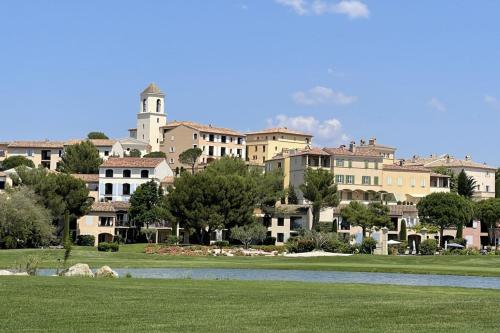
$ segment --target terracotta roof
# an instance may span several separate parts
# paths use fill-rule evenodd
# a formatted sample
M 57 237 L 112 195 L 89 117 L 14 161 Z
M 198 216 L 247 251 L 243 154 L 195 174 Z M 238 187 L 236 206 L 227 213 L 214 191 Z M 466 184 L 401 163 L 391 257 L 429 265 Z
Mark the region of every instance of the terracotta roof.
M 97 147 L 101 147 L 112 146 L 118 141 L 111 139 L 91 139 L 88 141 L 90 141 Z M 65 145 L 71 145 L 78 144 L 87 140 L 88 139 L 73 139 L 75 140 L 70 140 L 65 143 Z
M 198 130 L 202 132 L 228 135 L 239 136 L 244 137 L 245 135 L 241 133 L 231 129 L 218 127 L 215 127 L 211 125 L 206 125 L 188 121 L 173 121 L 168 123 L 161 128 L 174 128 L 183 125 Z
M 277 128 L 271 128 L 253 132 L 246 133 L 247 135 L 262 134 L 275 134 L 273 133 L 280 134 L 288 134 L 299 135 L 303 136 L 312 137 L 312 135 L 305 133 L 289 129 L 286 127 L 279 127 Z
M 394 164 L 390 165 L 388 164 L 384 164 L 383 167 L 384 170 L 400 171 L 404 171 L 423 172 L 428 173 L 431 171 L 428 169 L 423 167 L 412 165 L 404 165 Z
M 163 95 L 163 93 L 158 86 L 154 83 L 151 83 L 143 90 L 142 94 L 159 94 Z
M 80 179 L 87 183 L 97 183 L 99 180 L 99 175 L 97 174 L 72 174 L 73 177 L 79 179 Z
M 293 155 L 315 155 L 330 156 L 330 154 L 323 149 L 321 148 L 314 147 L 312 148 L 308 148 L 301 150 L 299 150 L 294 153 L 291 154 Z
M 167 176 L 161 180 L 161 183 L 164 184 L 173 184 L 175 179 L 175 177 L 171 176 Z
M 324 148 L 325 151 L 331 155 L 356 156 L 377 157 L 381 157 L 381 155 L 377 152 L 373 150 L 367 150 L 365 149 L 361 150 L 355 149 L 354 152 L 344 147 L 340 147 L 336 148 Z
M 154 168 L 160 164 L 161 162 L 165 161 L 165 158 L 145 158 L 127 157 L 123 158 L 111 157 L 103 163 L 100 167 L 103 168 L 115 168 L 119 167 L 134 168 L 134 167 L 139 168 Z
M 10 148 L 63 148 L 64 146 L 64 142 L 60 141 L 50 141 L 47 140 L 43 141 L 16 141 L 12 142 L 7 146 Z
M 92 204 L 91 211 L 94 212 L 113 212 L 125 210 L 128 210 L 130 206 L 131 205 L 127 202 L 113 201 L 115 202 L 95 202 Z

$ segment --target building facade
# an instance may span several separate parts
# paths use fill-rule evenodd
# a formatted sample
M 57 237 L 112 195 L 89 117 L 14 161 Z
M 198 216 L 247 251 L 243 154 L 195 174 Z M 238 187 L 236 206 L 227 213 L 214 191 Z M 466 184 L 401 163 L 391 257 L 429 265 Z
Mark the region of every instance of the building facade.
M 14 156 L 23 156 L 31 160 L 36 167 L 42 166 L 50 170 L 56 170 L 58 164 L 62 156 L 64 149 L 64 142 L 60 141 L 50 141 L 47 140 L 43 141 L 15 141 L 10 143 L 7 147 L 7 157 Z

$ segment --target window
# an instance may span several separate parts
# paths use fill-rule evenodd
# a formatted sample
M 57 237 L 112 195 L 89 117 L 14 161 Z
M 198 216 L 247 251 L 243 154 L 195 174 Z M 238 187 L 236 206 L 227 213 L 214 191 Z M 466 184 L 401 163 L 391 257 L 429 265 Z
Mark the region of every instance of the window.
M 159 123 L 159 118 L 157 118 L 157 123 Z
M 209 140 L 210 142 L 214 142 L 214 135 L 212 134 L 209 135 Z
M 208 155 L 210 156 L 214 156 L 214 146 L 209 146 L 209 150 Z
M 141 178 L 148 178 L 149 176 L 149 171 L 147 170 L 141 170 Z
M 410 180 L 410 185 L 411 187 L 415 187 L 416 183 L 416 181 L 414 177 L 411 177 Z
M 104 155 L 107 156 L 109 156 L 109 151 L 105 150 L 107 151 L 104 151 Z
M 241 145 L 243 141 L 243 139 L 242 138 L 238 138 L 237 144 Z
M 258 146 L 255 146 L 255 150 L 257 153 L 258 150 Z
M 352 200 L 352 192 L 347 192 L 347 200 Z
M 274 136 L 273 135 L 272 140 L 276 140 L 276 136 Z
M 195 144 L 193 144 L 193 148 L 196 148 L 199 147 Z
M 170 158 L 170 163 L 173 164 L 174 163 L 174 159 L 172 158 Z
M 351 168 L 352 168 L 352 160 L 348 160 L 348 167 Z
M 421 180 L 421 187 L 424 188 L 426 187 L 426 182 L 425 178 Z
M 490 192 L 490 188 L 489 185 L 486 185 L 486 192 Z
M 127 170 L 123 170 L 123 178 L 130 178 L 131 176 L 131 170 L 125 169 Z
M 377 169 L 378 169 L 378 162 L 374 162 L 374 168 Z
M 275 146 L 275 151 L 277 151 L 277 146 Z
M 397 179 L 397 185 L 401 186 L 402 184 L 403 186 L 403 180 L 402 176 L 399 176 Z
M 5 188 L 5 181 L 0 181 L 0 190 L 4 190 Z
M 170 147 L 169 150 L 170 153 L 174 153 L 175 151 L 175 147 Z
M 262 147 L 263 152 L 267 151 L 266 150 L 266 146 L 264 144 Z
M 368 192 L 364 192 L 364 201 L 369 201 L 369 193 Z
M 336 183 L 342 184 L 344 181 L 344 175 L 336 175 L 335 178 Z
M 206 136 L 204 133 L 202 136 L 203 141 L 204 140 L 206 140 Z
M 242 155 L 242 150 L 241 149 L 237 149 L 237 153 L 238 157 L 241 157 Z
M 284 217 L 278 217 L 277 222 L 277 226 L 284 226 Z
M 109 169 L 108 168 L 105 172 L 105 177 L 110 178 L 114 177 L 113 176 L 113 170 Z
M 221 136 L 221 141 L 222 143 L 226 143 L 227 141 L 227 137 L 225 136 Z
M 282 233 L 277 233 L 277 242 L 284 242 L 284 234 Z
M 221 156 L 225 156 L 226 154 L 226 148 L 225 147 L 221 147 L 221 148 L 220 152 Z
M 354 184 L 354 175 L 347 175 L 346 178 L 346 183 L 349 184 Z
M 198 134 L 196 133 L 193 134 L 193 139 L 196 140 L 198 139 Z
M 369 176 L 362 176 L 362 184 L 365 185 L 371 185 L 371 177 Z
M 126 183 L 122 185 L 122 191 L 123 195 L 130 195 L 130 184 Z
M 367 161 L 365 161 L 364 164 L 365 169 L 368 169 L 369 167 L 369 162 Z
M 62 157 L 62 155 L 63 151 L 61 150 L 58 151 L 58 156 L 61 157 Z M 1 154 L 1 150 L 0 152 L 0 156 L 3 156 Z
M 112 195 L 113 193 L 113 185 L 110 183 L 106 183 L 105 186 L 105 195 Z
M 378 176 L 374 176 L 374 185 L 379 185 L 379 177 Z
M 337 159 L 336 162 L 336 166 L 339 167 L 344 167 L 344 160 L 342 159 Z
M 392 178 L 393 177 L 389 176 L 387 178 L 387 185 L 392 185 Z
M 277 163 L 277 168 L 280 169 L 282 168 L 282 163 L 280 162 Z
M 159 113 L 161 112 L 161 99 L 157 99 L 156 106 L 156 112 Z
M 309 140 L 310 142 L 309 138 L 306 138 L 306 143 L 309 144 Z
M 27 149 L 27 153 L 26 151 L 27 156 L 31 156 L 29 157 L 33 156 L 33 150 L 31 149 Z
M 146 112 L 146 105 L 147 107 L 146 99 L 143 99 L 142 108 L 143 108 L 143 112 Z

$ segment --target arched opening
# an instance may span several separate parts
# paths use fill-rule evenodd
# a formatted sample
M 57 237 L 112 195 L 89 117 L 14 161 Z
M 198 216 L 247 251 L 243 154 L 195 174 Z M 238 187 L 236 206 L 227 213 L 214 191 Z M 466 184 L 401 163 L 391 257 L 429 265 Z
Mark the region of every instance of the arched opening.
M 123 178 L 130 178 L 131 176 L 131 170 L 123 170 Z
M 145 98 L 144 100 L 143 98 L 142 105 L 142 111 L 145 112 L 146 112 L 147 103 Z
M 157 99 L 156 106 L 156 112 L 159 113 L 161 112 L 161 99 Z
M 102 233 L 98 235 L 98 243 L 105 242 L 112 242 L 113 240 L 113 235 L 109 233 Z
M 125 182 L 122 186 L 122 191 L 123 195 L 130 195 L 130 184 L 126 183 Z
M 105 172 L 105 177 L 110 178 L 114 177 L 113 176 L 113 170 L 109 169 L 108 168 Z
M 141 170 L 141 178 L 148 178 L 149 176 L 149 171 L 147 170 Z
M 421 236 L 419 235 L 414 234 L 408 236 L 408 246 L 410 250 L 410 254 L 417 254 L 418 252 L 421 240 Z

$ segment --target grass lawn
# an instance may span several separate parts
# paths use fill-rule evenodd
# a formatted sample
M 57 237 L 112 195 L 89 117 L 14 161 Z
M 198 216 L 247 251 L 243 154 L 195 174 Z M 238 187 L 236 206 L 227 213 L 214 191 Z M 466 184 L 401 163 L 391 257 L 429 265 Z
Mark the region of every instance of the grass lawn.
M 97 268 L 103 265 L 108 265 L 114 268 L 167 268 L 171 267 L 194 268 L 240 268 L 283 269 L 327 270 L 348 271 L 385 272 L 436 274 L 477 275 L 488 276 L 500 276 L 500 256 L 380 256 L 360 255 L 345 257 L 290 258 L 282 257 L 196 257 L 143 254 L 144 244 L 122 245 L 118 253 L 98 252 L 94 247 L 74 247 L 69 261 L 70 265 L 79 262 L 87 263 L 93 268 Z M 17 262 L 22 262 L 27 255 L 36 255 L 42 258 L 41 268 L 56 268 L 58 264 L 57 259 L 63 257 L 64 250 L 55 250 L 24 249 L 20 250 L 0 250 L 0 268 L 11 268 Z
M 499 332 L 500 318 L 495 312 L 500 300 L 500 291 L 452 288 L 318 284 L 314 283 L 236 281 L 168 280 L 131 279 L 103 280 L 76 278 L 29 277 L 0 277 L 0 330 L 7 332 L 108 332 L 112 331 L 131 332 L 343 332 Z

